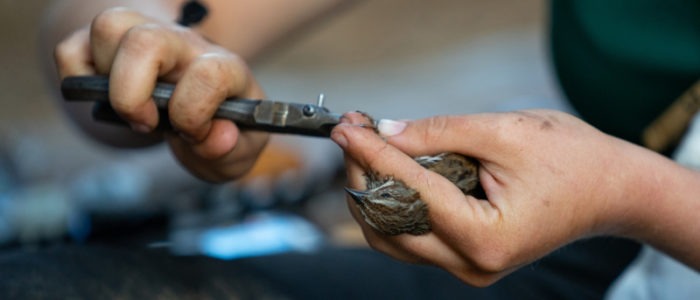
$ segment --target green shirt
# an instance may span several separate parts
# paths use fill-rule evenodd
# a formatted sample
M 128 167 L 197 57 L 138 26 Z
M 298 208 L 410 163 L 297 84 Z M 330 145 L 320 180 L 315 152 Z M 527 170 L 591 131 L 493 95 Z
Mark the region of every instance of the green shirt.
M 696 81 L 700 79 L 700 1 L 682 0 L 551 0 L 551 48 L 555 69 L 565 94 L 584 119 L 605 132 L 634 142 L 639 143 L 642 130 L 679 96 Z

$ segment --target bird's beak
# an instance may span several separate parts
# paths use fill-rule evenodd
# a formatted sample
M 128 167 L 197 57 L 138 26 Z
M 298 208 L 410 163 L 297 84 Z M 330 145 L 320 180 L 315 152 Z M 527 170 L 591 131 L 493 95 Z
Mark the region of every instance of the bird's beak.
M 350 196 L 357 204 L 362 204 L 365 197 L 366 198 L 368 194 L 368 193 L 369 192 L 357 190 L 346 187 L 344 187 L 345 190 Z

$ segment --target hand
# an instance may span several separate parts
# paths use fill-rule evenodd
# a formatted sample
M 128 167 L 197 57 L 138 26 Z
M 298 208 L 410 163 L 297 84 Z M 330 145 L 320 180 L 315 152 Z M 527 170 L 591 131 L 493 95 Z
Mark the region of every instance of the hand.
M 345 151 L 350 188 L 365 189 L 362 173 L 369 169 L 399 178 L 418 191 L 428 206 L 433 229 L 430 234 L 418 236 L 405 235 L 391 236 L 381 235 L 366 224 L 351 200 L 348 204 L 371 246 L 394 257 L 411 262 L 426 262 L 442 267 L 471 285 L 486 286 L 516 269 L 543 256 L 561 246 L 582 237 L 604 234 L 630 235 L 628 224 L 633 224 L 636 217 L 634 202 L 654 193 L 655 184 L 644 184 L 640 159 L 655 161 L 661 159 L 650 152 L 604 134 L 570 115 L 552 111 L 527 111 L 512 113 L 440 117 L 408 122 L 380 122 L 380 133 L 385 133 L 386 142 L 370 130 L 354 125 L 366 123 L 364 118 L 355 114 L 346 114 L 344 123 L 335 128 L 332 137 Z M 411 157 L 441 153 L 454 152 L 477 158 L 480 163 L 480 179 L 488 200 L 466 196 L 446 179 L 419 166 Z
M 227 97 L 237 96 L 256 99 L 263 98 L 264 94 L 245 63 L 237 56 L 216 45 L 210 43 L 194 31 L 171 23 L 164 23 L 127 9 L 115 8 L 103 12 L 97 16 L 89 27 L 77 31 L 58 45 L 55 52 L 56 63 L 61 77 L 78 75 L 109 74 L 111 104 L 121 117 L 129 123 L 134 131 L 145 133 L 151 132 L 158 122 L 157 109 L 150 96 L 158 79 L 177 84 L 169 106 L 169 116 L 176 133 L 166 134 L 166 138 L 174 153 L 184 166 L 197 176 L 210 181 L 223 181 L 241 176 L 250 168 L 267 141 L 269 135 L 258 132 L 240 132 L 233 122 L 222 120 L 212 120 L 216 108 Z

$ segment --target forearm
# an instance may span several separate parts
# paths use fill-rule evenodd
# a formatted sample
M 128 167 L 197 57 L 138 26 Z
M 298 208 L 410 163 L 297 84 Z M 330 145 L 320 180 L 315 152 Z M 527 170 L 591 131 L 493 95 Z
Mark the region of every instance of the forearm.
M 667 253 L 697 270 L 700 270 L 700 174 L 675 165 L 674 170 L 664 175 L 669 184 L 662 183 L 660 187 L 662 194 L 658 199 L 657 206 L 650 202 L 647 208 L 647 217 L 650 221 L 651 227 L 647 229 L 647 234 L 641 238 L 656 248 Z
M 656 155 L 649 155 L 638 162 L 640 167 L 629 188 L 629 195 L 635 195 L 627 199 L 630 203 L 627 209 L 627 231 L 625 235 L 651 245 L 695 269 L 700 271 L 700 173 L 685 168 L 663 157 Z
M 284 37 L 292 31 L 299 28 L 313 20 L 325 15 L 332 10 L 352 1 L 332 0 L 274 0 L 260 1 L 256 0 L 218 1 L 204 1 L 210 9 L 210 14 L 205 22 L 201 24 L 200 29 L 208 38 L 234 52 L 249 61 L 258 55 L 267 47 Z

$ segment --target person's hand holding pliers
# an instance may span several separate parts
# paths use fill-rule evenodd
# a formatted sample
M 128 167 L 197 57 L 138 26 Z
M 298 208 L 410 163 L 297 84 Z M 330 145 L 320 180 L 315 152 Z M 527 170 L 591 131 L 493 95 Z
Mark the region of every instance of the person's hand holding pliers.
M 58 45 L 55 53 L 58 70 L 61 77 L 109 74 L 109 83 L 108 100 L 117 115 L 135 131 L 145 133 L 153 132 L 162 120 L 159 108 L 167 109 L 168 119 L 173 129 L 163 134 L 175 155 L 183 165 L 200 178 L 210 181 L 224 181 L 239 177 L 250 169 L 269 138 L 268 132 L 251 130 L 241 131 L 234 122 L 215 117 L 226 98 L 235 97 L 254 99 L 264 99 L 264 92 L 253 77 L 246 63 L 236 55 L 210 42 L 192 30 L 172 23 L 163 22 L 129 10 L 119 8 L 105 11 L 95 18 L 90 27 L 77 31 Z M 155 101 L 153 96 L 158 80 L 177 83 L 167 104 Z

